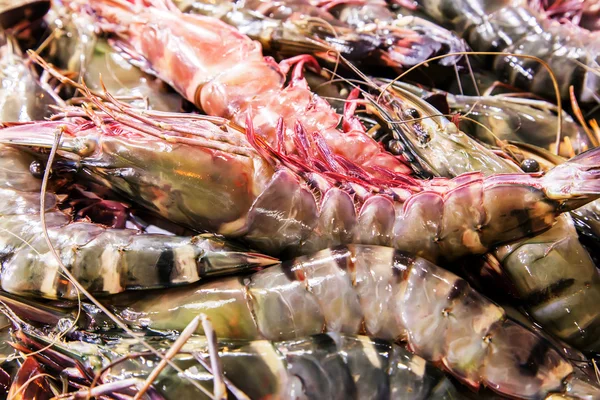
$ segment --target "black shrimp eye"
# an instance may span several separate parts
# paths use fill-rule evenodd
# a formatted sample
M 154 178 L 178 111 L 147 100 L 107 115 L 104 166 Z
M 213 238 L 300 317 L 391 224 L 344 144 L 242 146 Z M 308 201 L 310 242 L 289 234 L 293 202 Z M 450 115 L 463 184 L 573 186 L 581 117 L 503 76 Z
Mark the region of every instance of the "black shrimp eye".
M 420 118 L 420 114 L 419 111 L 413 108 L 409 108 L 404 111 L 405 118 L 406 117 L 412 119 L 416 119 Z
M 538 162 L 534 159 L 524 159 L 521 164 L 521 168 L 523 171 L 528 173 L 539 172 L 540 168 L 540 166 Z
M 32 176 L 38 179 L 42 179 L 45 171 L 44 165 L 39 161 L 35 160 L 31 162 L 29 169 Z
M 392 154 L 396 155 L 400 155 L 404 153 L 404 147 L 403 145 L 400 141 L 396 140 L 390 140 L 388 143 L 388 149 Z

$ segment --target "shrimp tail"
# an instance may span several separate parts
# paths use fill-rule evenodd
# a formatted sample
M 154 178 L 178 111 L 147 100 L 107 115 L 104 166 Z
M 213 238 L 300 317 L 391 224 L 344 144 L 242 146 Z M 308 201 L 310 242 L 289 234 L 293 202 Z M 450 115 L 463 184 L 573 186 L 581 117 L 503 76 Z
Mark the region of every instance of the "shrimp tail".
M 550 198 L 565 201 L 564 206 L 569 209 L 573 209 L 590 201 L 590 199 L 600 197 L 600 148 L 595 148 L 581 154 L 573 158 L 569 161 L 550 170 L 542 179 L 543 185 L 546 195 Z

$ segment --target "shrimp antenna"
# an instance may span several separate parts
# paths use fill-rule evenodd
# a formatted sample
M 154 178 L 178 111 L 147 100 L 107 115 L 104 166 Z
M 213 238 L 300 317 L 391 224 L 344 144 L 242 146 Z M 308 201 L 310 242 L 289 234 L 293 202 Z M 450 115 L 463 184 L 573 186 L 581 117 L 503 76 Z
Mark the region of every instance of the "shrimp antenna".
M 341 60 L 345 63 L 347 67 L 351 70 L 364 81 L 364 83 L 368 85 L 368 86 L 378 90 L 379 89 L 375 82 L 368 76 L 365 74 L 348 60 L 344 57 L 340 55 Z
M 389 114 L 382 106 L 375 101 L 370 93 L 361 88 L 361 84 L 366 84 L 378 90 L 381 90 L 379 86 L 371 79 L 365 75 L 353 65 L 343 58 L 350 68 L 357 70 L 357 74 L 364 76 L 365 80 L 351 79 L 346 78 L 330 70 L 327 70 L 338 77 L 335 81 L 341 81 L 346 83 L 354 88 L 358 89 L 366 100 L 372 105 L 377 112 L 378 117 L 385 122 L 389 126 L 394 139 L 399 140 L 403 140 L 402 135 L 399 135 L 392 127 L 397 121 L 389 115 Z M 345 102 L 348 100 L 340 99 L 336 99 Z
M 310 22 L 316 22 L 320 23 L 324 26 L 329 29 L 329 30 L 337 40 L 338 34 L 334 26 L 327 21 L 319 17 L 315 17 L 309 16 L 306 20 Z M 332 52 L 336 55 L 336 60 L 334 65 L 335 65 L 333 72 L 336 73 L 338 68 L 341 56 L 340 52 L 334 49 L 327 45 L 327 49 L 329 49 L 327 53 Z
M 213 375 L 214 383 L 214 398 L 221 399 L 227 396 L 225 391 L 224 393 L 223 383 L 238 400 L 250 400 L 250 398 L 223 375 L 220 362 L 219 355 L 217 349 L 217 338 L 212 324 L 206 315 L 201 314 L 203 328 L 207 341 L 211 364 L 209 365 L 202 354 L 197 351 L 193 351 L 192 354 L 197 361 L 210 373 Z
M 479 88 L 471 65 L 469 55 L 465 55 L 465 58 L 470 77 L 477 96 L 481 96 Z
M 365 97 L 369 96 L 369 93 L 360 86 L 366 82 L 364 82 L 358 79 L 352 79 L 346 78 L 339 74 L 333 71 L 328 69 L 324 69 L 324 70 L 330 72 L 332 75 L 332 79 L 334 75 L 335 76 L 338 77 L 334 80 L 329 81 L 332 82 L 343 82 L 347 84 L 353 88 L 358 89 L 363 96 Z M 325 83 L 320 85 L 318 86 L 320 87 L 325 84 Z
M 217 348 L 217 337 L 211 322 L 205 314 L 200 314 L 200 316 L 204 332 L 207 339 L 208 348 L 211 362 L 211 366 L 214 383 L 214 398 L 223 400 L 227 398 L 225 384 L 224 385 L 222 367 Z
M 111 368 L 116 366 L 121 363 L 127 360 L 134 359 L 140 357 L 147 357 L 152 355 L 152 353 L 148 351 L 140 352 L 130 353 L 116 359 L 105 365 L 95 374 L 91 383 L 87 390 L 87 394 L 86 400 L 90 400 L 93 395 L 93 390 L 96 386 L 99 381 L 102 374 Z
M 569 89 L 570 98 L 573 111 L 578 121 L 584 130 L 591 142 L 594 147 L 598 147 L 599 143 L 597 139 L 591 131 L 587 123 L 586 122 L 582 112 L 576 99 L 574 91 L 574 87 L 571 85 Z M 558 156 L 558 149 L 557 147 L 556 152 Z

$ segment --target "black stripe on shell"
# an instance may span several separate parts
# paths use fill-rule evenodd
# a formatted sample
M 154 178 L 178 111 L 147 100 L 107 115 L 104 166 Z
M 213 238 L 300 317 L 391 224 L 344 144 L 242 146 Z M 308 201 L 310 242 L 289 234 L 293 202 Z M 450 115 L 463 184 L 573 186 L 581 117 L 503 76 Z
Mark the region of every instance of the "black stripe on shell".
M 575 280 L 571 278 L 572 279 L 562 279 L 549 285 L 546 288 L 535 291 L 531 293 L 524 299 L 525 303 L 531 306 L 536 306 L 541 304 L 546 301 L 556 297 L 560 297 L 563 292 L 572 286 L 575 282 Z
M 158 279 L 161 285 L 165 286 L 169 284 L 171 280 L 171 276 L 175 265 L 175 255 L 172 249 L 166 247 L 161 253 L 156 263 L 156 267 Z

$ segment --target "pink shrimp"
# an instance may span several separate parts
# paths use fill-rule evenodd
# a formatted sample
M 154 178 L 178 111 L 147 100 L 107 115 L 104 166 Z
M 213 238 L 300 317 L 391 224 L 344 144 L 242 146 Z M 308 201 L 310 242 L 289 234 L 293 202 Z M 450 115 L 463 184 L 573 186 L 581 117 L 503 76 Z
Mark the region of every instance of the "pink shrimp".
M 388 174 L 408 174 L 411 170 L 401 157 L 386 153 L 382 146 L 367 136 L 364 127 L 348 113 L 340 117 L 325 100 L 311 93 L 302 74 L 303 64 L 319 69 L 317 62 L 310 56 L 300 56 L 284 61 L 278 65 L 273 59 L 263 56 L 261 45 L 242 34 L 232 27 L 214 18 L 181 13 L 169 0 L 142 0 L 134 4 L 121 0 L 98 0 L 89 4 L 104 31 L 115 33 L 118 38 L 114 45 L 127 54 L 138 66 L 164 80 L 209 115 L 224 117 L 244 126 L 247 114 L 253 115 L 252 122 L 256 132 L 277 148 L 284 146 L 289 152 L 295 148 L 293 130 L 298 121 L 308 133 L 319 132 L 333 151 L 353 161 L 375 175 Z M 276 131 L 281 119 L 285 123 L 286 131 L 278 137 Z M 291 82 L 284 87 L 286 73 L 293 67 Z M 343 130 L 336 129 L 342 119 Z
M 98 109 L 69 107 L 49 121 L 18 125 L 0 130 L 0 143 L 38 147 L 52 147 L 57 129 L 63 132 L 59 150 L 78 156 L 79 168 L 137 203 L 174 222 L 199 230 L 207 230 L 232 238 L 238 238 L 269 254 L 305 253 L 336 245 L 353 243 L 385 245 L 426 257 L 432 260 L 457 258 L 464 255 L 485 253 L 491 246 L 534 234 L 550 227 L 560 213 L 580 206 L 600 196 L 599 169 L 600 149 L 593 149 L 551 170 L 544 175 L 504 174 L 485 177 L 479 173 L 463 174 L 451 180 L 443 178 L 421 181 L 397 174 L 384 179 L 376 177 L 351 160 L 334 153 L 319 133 L 308 134 L 299 123 L 293 128 L 295 144 L 294 154 L 273 147 L 253 131 L 251 120 L 245 133 L 232 128 L 231 123 L 223 118 L 140 110 L 117 101 L 108 94 L 103 99 L 87 92 L 87 100 Z M 285 125 L 280 122 L 276 136 L 284 135 Z

